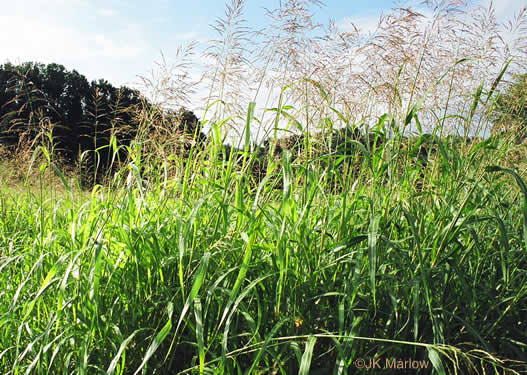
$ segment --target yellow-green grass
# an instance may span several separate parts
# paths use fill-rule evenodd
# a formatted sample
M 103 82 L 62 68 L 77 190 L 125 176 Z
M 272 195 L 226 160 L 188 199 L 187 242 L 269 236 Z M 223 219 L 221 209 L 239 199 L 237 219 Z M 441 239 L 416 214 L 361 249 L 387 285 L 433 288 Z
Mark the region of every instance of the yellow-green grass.
M 289 152 L 269 161 L 271 174 L 256 183 L 248 171 L 254 155 L 240 151 L 240 165 L 219 157 L 212 144 L 179 166 L 182 173 L 164 174 L 163 169 L 152 168 L 148 177 L 139 172 L 149 169 L 130 161 L 120 179 L 77 197 L 66 188 L 59 194 L 23 193 L 2 187 L 0 223 L 0 368 L 4 374 L 33 373 L 274 373 L 348 373 L 356 371 L 356 358 L 423 359 L 438 373 L 481 371 L 510 372 L 525 370 L 527 295 L 526 191 L 522 185 L 526 175 L 495 166 L 509 166 L 514 146 L 500 136 L 468 147 L 464 154 L 447 139 L 434 138 L 437 151 L 426 166 L 414 162 L 403 142 L 394 138 L 375 150 L 358 149 L 354 156 L 331 154 L 309 160 L 293 158 Z M 49 176 L 48 168 L 37 169 L 44 187 Z

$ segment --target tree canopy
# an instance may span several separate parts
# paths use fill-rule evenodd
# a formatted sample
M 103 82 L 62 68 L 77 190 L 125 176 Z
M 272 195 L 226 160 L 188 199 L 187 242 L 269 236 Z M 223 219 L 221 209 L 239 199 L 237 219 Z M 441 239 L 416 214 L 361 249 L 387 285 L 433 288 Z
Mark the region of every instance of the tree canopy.
M 0 66 L 0 143 L 18 150 L 31 148 L 51 137 L 53 154 L 68 162 L 78 161 L 81 154 L 87 151 L 97 151 L 97 163 L 92 160 L 92 168 L 108 167 L 113 156 L 109 146 L 113 136 L 118 145 L 127 145 L 136 135 L 142 120 L 138 113 L 151 110 L 155 107 L 136 90 L 125 86 L 117 88 L 104 79 L 90 82 L 81 74 L 75 70 L 69 71 L 63 65 L 28 62 L 17 65 L 7 63 Z M 200 122 L 192 112 L 183 109 L 179 112 L 155 108 L 170 118 L 178 117 L 179 121 L 176 125 L 186 132 L 190 130 L 200 132 Z

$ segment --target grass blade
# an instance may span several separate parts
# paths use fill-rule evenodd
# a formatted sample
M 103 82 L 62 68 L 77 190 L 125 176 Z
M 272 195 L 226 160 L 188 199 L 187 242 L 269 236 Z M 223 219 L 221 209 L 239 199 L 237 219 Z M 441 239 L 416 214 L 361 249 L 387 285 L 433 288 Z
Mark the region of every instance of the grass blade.
M 302 357 L 299 371 L 299 375 L 308 375 L 309 373 L 310 368 L 312 359 L 313 351 L 315 345 L 317 340 L 317 338 L 313 336 L 309 336 L 306 343 L 305 350 Z
M 379 225 L 381 217 L 379 216 L 375 216 L 371 219 L 368 234 L 368 250 L 369 268 L 370 286 L 372 291 L 373 301 L 374 305 L 376 305 L 376 272 L 377 250 L 377 245 Z
M 143 368 L 151 357 L 156 351 L 165 339 L 169 333 L 172 327 L 173 304 L 170 302 L 167 307 L 168 313 L 168 320 L 164 327 L 160 331 L 155 338 L 147 350 L 141 364 L 135 372 L 134 375 L 137 375 Z

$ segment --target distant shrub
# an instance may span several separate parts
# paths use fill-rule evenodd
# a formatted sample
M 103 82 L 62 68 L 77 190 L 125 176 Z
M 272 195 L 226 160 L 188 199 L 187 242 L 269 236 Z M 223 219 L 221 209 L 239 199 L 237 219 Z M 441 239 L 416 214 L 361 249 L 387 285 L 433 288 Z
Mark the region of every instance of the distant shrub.
M 515 75 L 515 80 L 504 93 L 498 96 L 491 110 L 491 116 L 494 121 L 494 127 L 495 131 L 512 131 L 517 133 L 517 140 L 524 140 L 527 136 L 527 73 Z

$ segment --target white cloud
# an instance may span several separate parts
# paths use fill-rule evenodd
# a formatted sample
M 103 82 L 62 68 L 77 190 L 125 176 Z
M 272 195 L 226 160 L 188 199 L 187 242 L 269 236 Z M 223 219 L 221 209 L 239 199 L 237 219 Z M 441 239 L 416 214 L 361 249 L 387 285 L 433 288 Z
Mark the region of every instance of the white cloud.
M 527 6 L 526 0 L 500 0 L 496 1 L 492 1 L 493 7 L 496 13 L 496 17 L 501 21 L 504 21 L 510 19 L 516 15 L 521 9 Z M 479 4 L 487 8 L 492 0 L 479 0 Z
M 116 11 L 112 9 L 108 8 L 101 8 L 97 10 L 97 13 L 102 16 L 106 17 L 110 17 L 116 15 Z
M 2 29 L 0 33 L 0 45 L 2 45 L 2 51 L 7 57 L 21 60 L 33 59 L 45 56 L 52 56 L 61 57 L 72 52 L 69 48 L 74 44 L 74 31 L 64 26 L 52 24 L 47 24 L 37 19 L 29 19 L 25 17 L 10 16 L 4 15 L 0 17 L 0 24 Z M 31 28 L 19 26 L 25 24 L 30 24 Z
M 29 21 L 21 17 L 5 16 L 0 16 L 0 24 L 4 30 L 17 30 L 13 32 L 0 32 L 0 44 L 2 48 L 2 52 L 7 58 L 15 60 L 39 60 L 43 58 L 59 60 L 73 56 L 81 58 L 108 57 L 137 57 L 143 50 L 139 47 L 133 45 L 131 41 L 115 41 L 106 35 L 85 33 L 73 29 L 65 25 L 51 24 L 34 19 L 30 21 L 32 28 L 19 27 Z
M 89 46 L 86 50 L 88 54 L 88 57 L 117 57 L 126 58 L 137 57 L 142 53 L 142 49 L 138 47 L 126 46 L 116 46 L 114 42 L 103 34 L 96 34 L 94 38 L 94 46 L 88 43 Z
M 200 34 L 197 32 L 177 32 L 173 34 L 175 40 L 186 41 L 200 40 Z
M 136 79 L 136 74 L 145 69 L 151 61 L 147 43 L 143 40 L 141 28 L 131 24 L 120 25 L 116 22 L 115 27 L 105 26 L 99 18 L 93 26 L 85 19 L 76 19 L 78 8 L 57 5 L 65 0 L 50 0 L 45 4 L 37 0 L 29 7 L 20 6 L 11 1 L 6 5 L 8 9 L 0 15 L 0 64 L 9 61 L 16 63 L 31 61 L 46 63 L 56 62 L 63 65 L 68 69 L 74 69 L 85 75 L 90 80 L 104 78 L 116 85 L 126 84 Z M 81 4 L 82 0 L 74 0 L 82 9 L 81 15 L 93 5 Z M 102 12 L 110 15 L 109 8 Z

